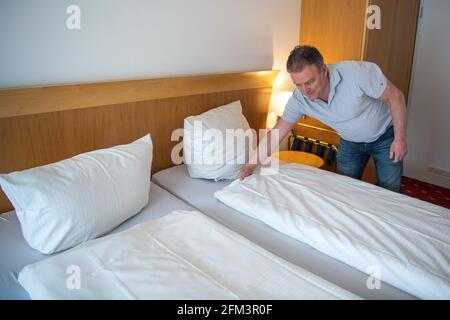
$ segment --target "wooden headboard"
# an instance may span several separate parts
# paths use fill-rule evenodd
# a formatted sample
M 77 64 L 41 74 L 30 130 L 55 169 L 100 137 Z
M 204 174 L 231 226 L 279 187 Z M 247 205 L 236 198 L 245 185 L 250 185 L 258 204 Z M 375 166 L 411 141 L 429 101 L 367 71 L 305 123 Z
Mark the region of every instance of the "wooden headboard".
M 265 128 L 272 85 L 279 71 L 258 71 L 252 72 L 185 77 L 108 82 L 98 83 L 0 90 L 0 173 L 6 173 L 38 166 L 68 158 L 80 153 L 130 142 L 150 132 L 153 140 L 154 150 L 152 173 L 173 166 L 170 155 L 173 146 L 179 143 L 171 141 L 172 130 L 183 127 L 184 118 L 236 100 L 241 100 L 243 112 L 253 129 Z M 0 213 L 12 210 L 11 205 L 4 194 L 0 191 Z

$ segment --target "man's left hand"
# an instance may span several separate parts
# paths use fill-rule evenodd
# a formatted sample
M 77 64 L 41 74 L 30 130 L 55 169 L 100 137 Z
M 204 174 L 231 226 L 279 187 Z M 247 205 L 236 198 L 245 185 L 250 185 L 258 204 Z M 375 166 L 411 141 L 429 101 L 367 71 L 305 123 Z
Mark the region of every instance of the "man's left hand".
M 395 163 L 403 160 L 407 153 L 407 145 L 405 140 L 398 140 L 394 139 L 393 143 L 391 144 L 390 151 L 390 158 Z

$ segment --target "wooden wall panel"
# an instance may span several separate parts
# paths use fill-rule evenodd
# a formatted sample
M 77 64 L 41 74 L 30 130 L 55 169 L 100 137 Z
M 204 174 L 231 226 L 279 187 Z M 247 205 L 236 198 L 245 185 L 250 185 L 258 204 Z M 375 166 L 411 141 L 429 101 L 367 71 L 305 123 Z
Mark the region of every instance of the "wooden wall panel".
M 140 101 L 101 106 L 0 118 L 0 173 L 6 173 L 38 166 L 62 160 L 87 151 L 128 143 L 150 132 L 154 146 L 154 156 L 152 166 L 152 173 L 174 165 L 170 157 L 172 149 L 178 142 L 170 142 L 172 131 L 178 128 L 183 128 L 183 119 L 188 116 L 199 114 L 212 108 L 237 100 L 241 100 L 244 114 L 253 129 L 265 128 L 268 108 L 271 94 L 271 82 L 269 86 L 255 85 L 257 88 L 201 94 L 144 101 Z M 0 194 L 0 212 L 8 211 L 13 208 L 1 191 Z
M 0 118 L 15 116 L 84 108 L 106 105 L 160 99 L 193 95 L 249 89 L 271 87 L 279 71 L 257 71 L 251 72 L 182 77 L 121 81 L 79 84 L 0 90 Z
M 344 60 L 361 60 L 363 43 L 363 34 L 365 26 L 365 15 L 367 4 L 367 0 L 302 0 L 301 17 L 300 40 L 300 45 L 311 45 L 316 47 L 322 54 L 326 64 L 335 63 Z

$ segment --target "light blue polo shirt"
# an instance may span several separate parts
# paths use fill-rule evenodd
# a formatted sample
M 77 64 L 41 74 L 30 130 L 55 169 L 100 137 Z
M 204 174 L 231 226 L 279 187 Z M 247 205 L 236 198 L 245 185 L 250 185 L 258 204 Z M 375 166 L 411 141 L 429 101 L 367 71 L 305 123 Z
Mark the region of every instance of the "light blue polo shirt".
M 296 123 L 304 114 L 317 119 L 336 130 L 343 139 L 354 142 L 363 142 L 368 143 L 377 140 L 392 124 L 392 118 L 388 104 L 378 99 L 383 93 L 387 85 L 387 80 L 378 66 L 372 62 L 346 61 L 332 65 L 328 65 L 330 84 L 328 104 L 320 99 L 311 101 L 296 88 L 286 107 L 281 119 L 291 123 Z

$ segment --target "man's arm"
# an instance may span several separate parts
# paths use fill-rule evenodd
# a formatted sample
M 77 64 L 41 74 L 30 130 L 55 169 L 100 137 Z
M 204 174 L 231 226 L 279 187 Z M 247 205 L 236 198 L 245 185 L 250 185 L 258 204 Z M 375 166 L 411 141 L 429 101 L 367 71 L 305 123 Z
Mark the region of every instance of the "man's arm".
M 382 95 L 380 96 L 379 100 L 389 103 L 391 115 L 393 120 L 394 132 L 395 137 L 390 149 L 390 158 L 395 162 L 403 160 L 407 153 L 406 132 L 407 121 L 406 118 L 406 101 L 404 96 L 402 92 L 394 85 L 388 79 L 388 83 L 386 88 Z
M 252 175 L 256 167 L 260 164 L 265 162 L 272 152 L 272 141 L 278 137 L 278 141 L 273 141 L 278 145 L 294 127 L 295 123 L 291 123 L 284 120 L 280 119 L 275 127 L 270 131 L 266 134 L 260 142 L 256 151 L 254 154 L 254 158 L 250 159 L 248 163 L 242 168 L 239 174 L 239 179 L 242 180 L 246 177 Z M 278 129 L 278 135 L 274 134 Z

